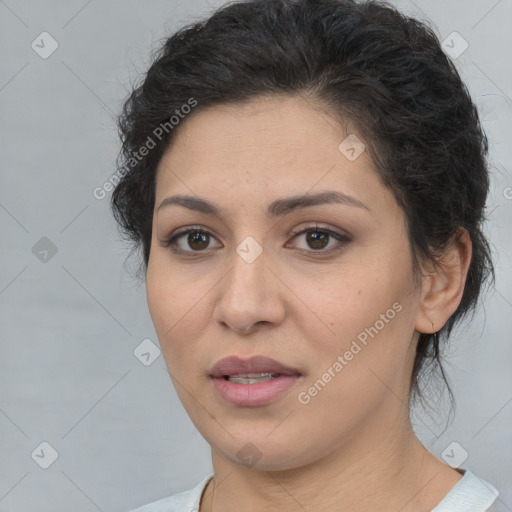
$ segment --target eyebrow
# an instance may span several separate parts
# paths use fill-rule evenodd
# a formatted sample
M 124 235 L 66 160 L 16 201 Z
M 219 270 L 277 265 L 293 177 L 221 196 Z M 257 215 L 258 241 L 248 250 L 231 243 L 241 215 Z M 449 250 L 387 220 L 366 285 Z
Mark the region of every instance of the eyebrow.
M 336 191 L 328 191 L 315 194 L 300 195 L 276 200 L 267 207 L 267 215 L 270 217 L 278 217 L 283 216 L 291 212 L 305 208 L 323 204 L 341 204 L 365 209 L 371 211 L 366 205 L 359 200 L 349 195 Z M 210 202 L 202 198 L 184 195 L 174 195 L 163 200 L 158 207 L 157 212 L 163 208 L 173 205 L 177 205 L 206 214 L 218 216 L 222 216 L 223 210 Z

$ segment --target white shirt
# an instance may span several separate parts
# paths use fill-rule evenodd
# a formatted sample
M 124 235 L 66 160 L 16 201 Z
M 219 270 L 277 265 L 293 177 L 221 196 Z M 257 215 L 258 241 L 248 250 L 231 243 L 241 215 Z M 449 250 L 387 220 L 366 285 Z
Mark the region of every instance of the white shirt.
M 490 507 L 500 493 L 491 484 L 473 474 L 468 470 L 463 470 L 464 475 L 437 506 L 430 512 L 480 512 L 491 511 Z M 213 473 L 200 481 L 194 488 L 173 495 L 132 510 L 131 512 L 198 512 L 202 493 L 213 476 Z

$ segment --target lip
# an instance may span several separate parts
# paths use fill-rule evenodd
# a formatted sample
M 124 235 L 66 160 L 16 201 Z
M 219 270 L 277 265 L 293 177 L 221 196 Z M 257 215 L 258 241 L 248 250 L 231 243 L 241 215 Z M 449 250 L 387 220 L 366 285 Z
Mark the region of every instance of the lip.
M 251 373 L 270 373 L 284 375 L 301 375 L 301 372 L 295 368 L 287 366 L 275 360 L 268 357 L 259 355 L 244 359 L 237 356 L 230 356 L 222 359 L 213 366 L 209 373 L 210 377 L 218 378 L 228 376 Z
M 275 401 L 296 384 L 302 377 L 298 375 L 282 375 L 278 377 L 264 382 L 249 384 L 241 384 L 228 381 L 221 377 L 213 377 L 212 380 L 214 388 L 221 398 L 228 403 L 237 407 L 252 407 L 263 406 Z
M 242 359 L 236 356 L 230 356 L 217 362 L 212 369 L 209 376 L 215 390 L 223 400 L 237 407 L 253 407 L 266 405 L 278 399 L 287 390 L 294 386 L 298 381 L 303 379 L 303 375 L 295 368 L 286 366 L 279 362 L 265 356 L 254 356 L 248 359 Z M 275 378 L 264 382 L 249 384 L 240 384 L 224 379 L 224 376 L 228 376 L 248 373 L 267 373 L 280 374 Z

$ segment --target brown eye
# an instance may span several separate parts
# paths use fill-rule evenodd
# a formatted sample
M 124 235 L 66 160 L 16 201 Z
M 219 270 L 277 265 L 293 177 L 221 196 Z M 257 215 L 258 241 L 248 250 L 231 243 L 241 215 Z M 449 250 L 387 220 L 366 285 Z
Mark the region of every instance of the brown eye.
M 304 252 L 314 253 L 316 252 L 320 255 L 328 255 L 336 252 L 340 250 L 351 242 L 351 240 L 348 236 L 317 225 L 315 225 L 294 233 L 294 238 L 299 240 L 303 237 L 303 243 L 296 246 Z
M 205 252 L 211 244 L 214 238 L 209 232 L 197 227 L 190 227 L 172 235 L 166 240 L 162 242 L 162 246 L 170 248 L 174 252 L 178 254 L 189 254 Z M 221 247 L 221 244 L 217 243 L 217 247 Z
M 209 246 L 210 237 L 208 233 L 196 231 L 188 233 L 187 242 L 193 250 L 200 250 L 204 249 Z
M 323 249 L 328 243 L 330 234 L 320 231 L 308 231 L 306 237 L 307 242 L 311 248 L 316 249 Z

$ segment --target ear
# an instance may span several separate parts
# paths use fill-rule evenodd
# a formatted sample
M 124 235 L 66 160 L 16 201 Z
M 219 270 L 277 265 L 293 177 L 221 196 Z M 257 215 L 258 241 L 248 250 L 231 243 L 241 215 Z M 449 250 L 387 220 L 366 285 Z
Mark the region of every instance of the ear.
M 461 301 L 472 254 L 472 243 L 468 231 L 464 228 L 459 228 L 446 251 L 437 261 L 437 265 L 431 265 L 429 272 L 422 280 L 420 301 L 415 328 L 419 333 L 431 333 L 439 331 L 445 324 L 457 308 Z

